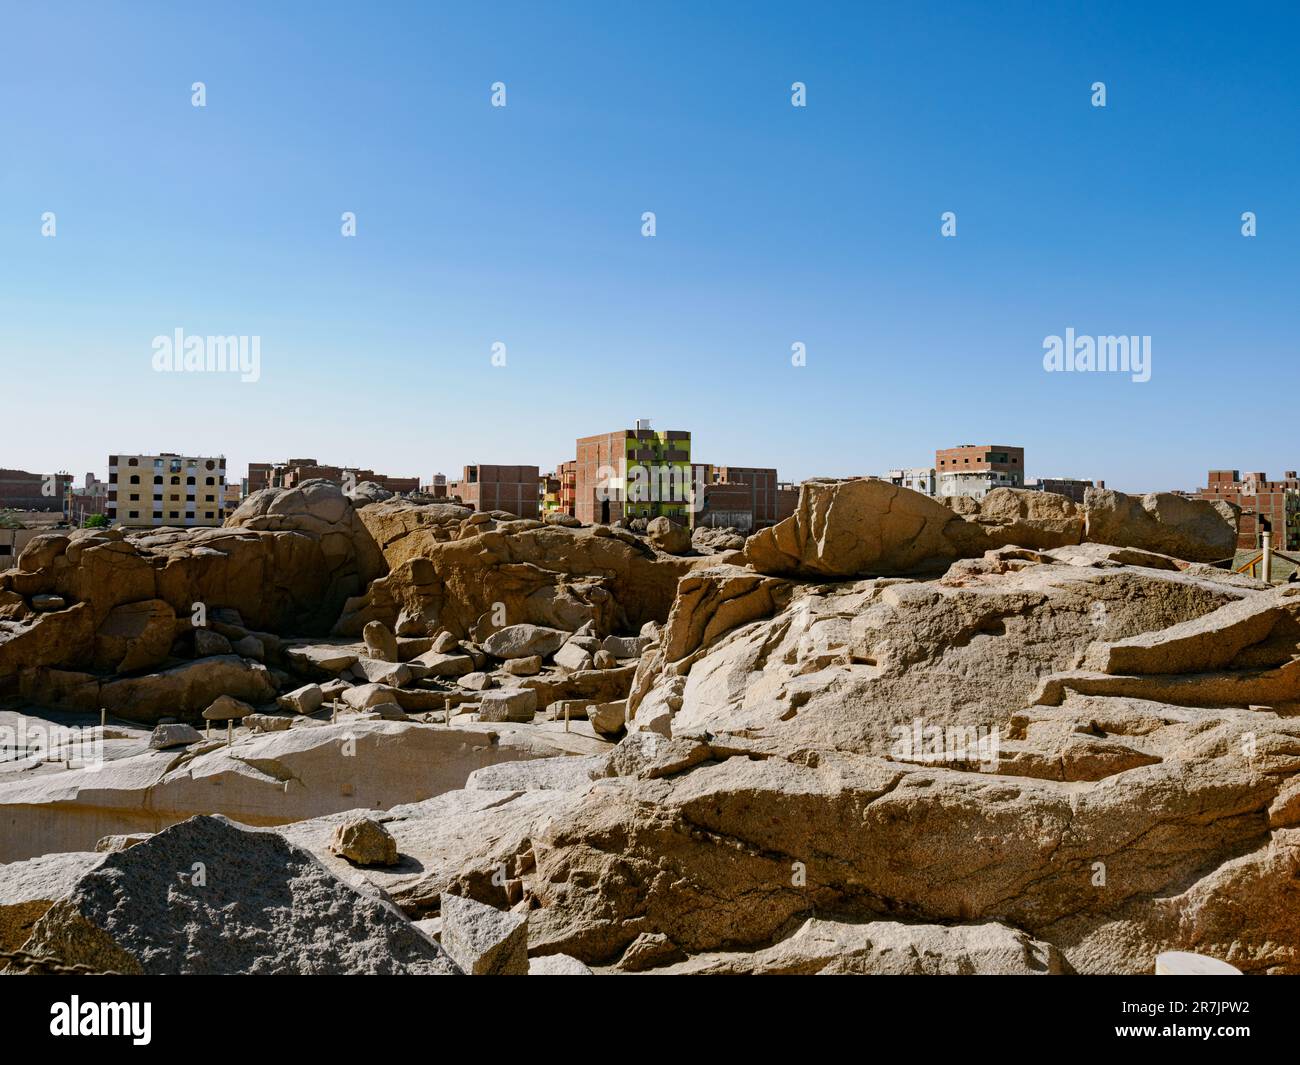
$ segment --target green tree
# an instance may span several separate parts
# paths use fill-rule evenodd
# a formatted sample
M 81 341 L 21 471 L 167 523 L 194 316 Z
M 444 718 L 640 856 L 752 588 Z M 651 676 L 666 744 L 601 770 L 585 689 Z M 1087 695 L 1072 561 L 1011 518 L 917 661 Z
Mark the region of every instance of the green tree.
M 83 528 L 107 528 L 109 525 L 109 519 L 104 514 L 96 513 L 86 518 L 83 524 Z

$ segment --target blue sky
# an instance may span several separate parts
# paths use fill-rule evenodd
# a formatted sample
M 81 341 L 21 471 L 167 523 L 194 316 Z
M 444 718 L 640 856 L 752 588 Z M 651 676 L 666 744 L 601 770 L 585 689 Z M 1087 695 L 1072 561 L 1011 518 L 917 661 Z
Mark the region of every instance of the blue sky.
M 1295 410 L 1300 380 L 1300 65 L 1292 61 L 1300 15 L 1284 4 L 927 4 L 161 4 L 0 4 L 0 466 L 104 473 L 109 452 L 225 453 L 235 474 L 252 461 L 304 456 L 423 478 L 473 462 L 555 464 L 573 454 L 573 438 L 651 419 L 657 428 L 691 429 L 697 461 L 778 467 L 783 478 L 869 473 L 932 462 L 934 448 L 974 441 L 1024 445 L 1029 475 L 1098 477 L 1128 491 L 1195 487 L 1211 466 L 1269 471 L 1300 466 Z M 151 339 L 179 328 L 187 333 L 261 336 L 261 381 L 153 372 Z M 1081 334 L 1152 336 L 1152 378 L 1043 372 L 1043 338 L 1069 329 Z M 940 237 L 942 212 L 957 212 L 957 237 Z M 1241 212 L 1257 213 L 1258 237 L 1241 236 Z M 356 211 L 358 236 L 340 236 L 342 212 Z M 790 106 L 793 81 L 807 84 L 807 107 Z M 1091 106 L 1092 82 L 1107 83 L 1107 107 Z M 207 107 L 191 107 L 192 82 L 206 83 Z M 656 212 L 657 236 L 641 236 L 642 212 Z M 507 107 L 489 105 L 495 81 L 507 85 Z M 807 344 L 807 366 L 790 365 L 793 342 Z M 57 237 L 40 235 L 45 211 L 56 212 Z M 507 366 L 490 365 L 496 341 L 507 344 Z

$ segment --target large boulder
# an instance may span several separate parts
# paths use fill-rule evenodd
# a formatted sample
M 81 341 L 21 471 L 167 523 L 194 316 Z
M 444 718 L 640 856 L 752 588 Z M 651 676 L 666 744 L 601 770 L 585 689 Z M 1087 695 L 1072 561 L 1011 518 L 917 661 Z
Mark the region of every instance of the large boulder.
M 663 516 L 652 518 L 647 524 L 646 536 L 655 547 L 670 554 L 678 555 L 690 552 L 692 548 L 692 535 L 690 530 Z
M 961 549 L 947 536 L 946 529 L 963 522 L 952 510 L 931 498 L 873 477 L 842 481 L 804 481 L 794 514 L 773 526 L 756 533 L 745 542 L 744 560 L 760 573 L 821 578 L 846 578 L 855 576 L 912 573 L 940 568 L 959 556 Z
M 1195 562 L 1210 562 L 1230 559 L 1235 555 L 1240 508 L 1229 502 L 1196 499 L 1170 493 L 1150 493 L 1138 497 L 1107 489 L 1089 488 L 1085 491 L 1086 537 L 1089 541 L 1148 550 Z
M 221 817 L 198 816 L 163 831 L 129 849 L 107 854 L 37 921 L 23 949 L 101 971 L 155 975 L 208 974 L 455 974 L 457 970 L 444 951 L 389 903 L 372 894 L 364 894 L 330 872 L 309 853 L 273 833 L 246 830 Z

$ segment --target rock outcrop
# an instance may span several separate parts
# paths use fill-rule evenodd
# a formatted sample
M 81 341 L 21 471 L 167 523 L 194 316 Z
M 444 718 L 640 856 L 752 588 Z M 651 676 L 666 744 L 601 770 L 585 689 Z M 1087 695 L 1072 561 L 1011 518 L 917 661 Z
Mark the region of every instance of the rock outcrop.
M 373 583 L 367 595 L 352 601 L 335 629 L 339 634 L 358 635 L 368 621 L 381 620 L 401 635 L 420 636 L 446 630 L 459 637 L 487 638 L 494 630 L 524 623 L 572 632 L 590 624 L 600 634 L 637 629 L 647 621 L 665 619 L 679 578 L 702 560 L 663 555 L 631 533 L 600 527 L 577 528 L 526 521 L 499 521 L 487 515 L 444 504 L 417 506 L 401 500 L 368 506 L 358 513 L 387 559 L 390 575 Z
M 156 975 L 207 974 L 403 974 L 452 975 L 458 971 L 445 952 L 390 904 L 373 894 L 363 894 L 328 871 L 310 854 L 274 834 L 244 830 L 221 817 L 197 817 L 166 830 L 129 849 L 107 854 L 36 922 L 24 950 L 102 971 Z
M 987 550 L 1012 545 L 1030 549 L 1047 549 L 1092 542 L 1159 553 L 1194 562 L 1218 561 L 1233 555 L 1239 509 L 1227 502 L 1214 503 L 1161 492 L 1135 498 L 1111 490 L 1088 489 L 1082 509 L 1061 495 L 1000 487 L 981 500 L 949 499 L 949 505 L 878 479 L 863 478 L 848 481 L 804 481 L 795 514 L 746 540 L 744 560 L 760 573 L 820 579 L 899 575 L 938 575 L 954 559 L 979 557 Z

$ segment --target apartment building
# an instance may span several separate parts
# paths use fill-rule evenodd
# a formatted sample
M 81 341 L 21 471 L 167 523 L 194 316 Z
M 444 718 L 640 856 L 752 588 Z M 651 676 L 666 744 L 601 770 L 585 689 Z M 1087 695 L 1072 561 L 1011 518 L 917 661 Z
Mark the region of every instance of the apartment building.
M 1300 481 L 1295 470 L 1287 470 L 1281 480 L 1269 480 L 1263 471 L 1248 472 L 1243 476 L 1238 470 L 1212 470 L 1208 473 L 1206 486 L 1197 490 L 1193 498 L 1230 501 L 1242 509 L 1238 529 L 1238 549 L 1243 550 L 1257 549 L 1261 544 L 1262 518 L 1271 530 L 1273 547 L 1282 551 L 1300 551 Z
M 894 485 L 906 488 L 928 496 L 934 496 L 936 492 L 936 470 L 932 468 L 900 468 L 889 471 L 887 479 Z
M 462 504 L 484 512 L 499 510 L 511 513 L 520 518 L 539 518 L 538 502 L 539 466 L 510 466 L 477 464 L 464 467 L 462 480 L 449 483 L 447 489 L 448 495 L 460 497 Z
M 638 420 L 635 427 L 577 439 L 574 488 L 574 516 L 586 523 L 601 523 L 664 516 L 684 526 L 693 527 L 695 516 L 695 494 L 690 457 L 690 433 L 686 431 L 656 431 L 647 419 Z
M 195 527 L 220 525 L 224 520 L 224 500 L 226 481 L 226 461 L 224 457 L 181 456 L 172 452 L 154 455 L 110 455 L 106 517 L 115 524 L 125 527 L 153 527 L 168 526 Z
M 1024 448 L 1001 445 L 976 445 L 966 444 L 953 448 L 937 450 L 935 459 L 936 495 L 941 497 L 962 496 L 981 499 L 997 487 L 1020 488 L 1024 486 Z

